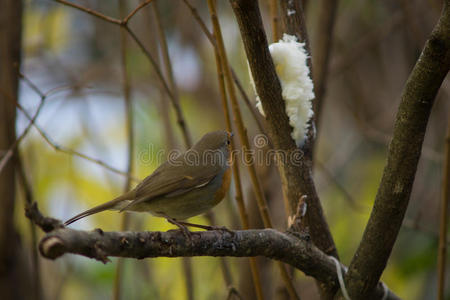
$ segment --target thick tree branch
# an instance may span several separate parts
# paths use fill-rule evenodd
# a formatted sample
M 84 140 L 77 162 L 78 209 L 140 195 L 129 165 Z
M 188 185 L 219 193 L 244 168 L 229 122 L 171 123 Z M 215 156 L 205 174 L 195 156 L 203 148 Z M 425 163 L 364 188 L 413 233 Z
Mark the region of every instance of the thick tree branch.
M 338 280 L 336 274 L 336 267 L 332 259 L 317 248 L 306 238 L 301 239 L 294 235 L 277 231 L 273 229 L 228 231 L 222 230 L 215 230 L 203 232 L 192 232 L 190 241 L 180 230 L 172 230 L 165 232 L 104 232 L 99 229 L 91 231 L 81 231 L 68 228 L 58 228 L 49 233 L 40 240 L 39 249 L 43 256 L 50 259 L 55 259 L 67 253 L 82 255 L 107 263 L 109 256 L 135 258 L 139 259 L 155 257 L 218 256 L 247 257 L 262 256 L 284 262 L 323 282 L 338 286 Z M 376 292 L 379 297 L 385 292 L 380 283 L 380 287 Z M 389 299 L 396 299 L 395 294 L 389 293 Z
M 397 236 L 407 208 L 428 121 L 435 97 L 450 67 L 450 0 L 446 0 L 443 12 L 413 70 L 405 86 L 396 118 L 393 136 L 389 149 L 387 162 L 369 221 L 358 249 L 352 261 L 346 277 L 347 288 L 352 299 L 367 299 L 383 272 Z
M 42 255 L 47 258 L 55 259 L 66 253 L 78 254 L 104 262 L 108 262 L 108 256 L 125 257 L 141 259 L 149 257 L 217 256 L 249 257 L 258 256 L 263 256 L 285 262 L 322 281 L 329 282 L 337 282 L 335 267 L 333 261 L 306 239 L 302 240 L 294 236 L 282 233 L 273 229 L 228 231 L 224 230 L 214 230 L 202 232 L 191 232 L 190 242 L 180 230 L 170 230 L 166 232 L 104 232 L 98 228 L 92 231 L 83 231 L 66 228 L 58 228 L 54 231 L 49 233 L 40 241 L 39 248 Z
M 292 129 L 285 111 L 285 107 L 281 92 L 281 87 L 270 55 L 257 1 L 230 0 L 239 25 L 247 56 L 256 87 L 257 92 L 260 97 L 267 119 L 270 135 L 276 150 L 281 150 L 285 157 L 293 157 L 298 150 L 290 135 Z M 292 215 L 296 212 L 299 199 L 304 195 L 307 196 L 308 211 L 306 217 L 314 243 L 327 254 L 337 255 L 333 240 L 323 214 L 319 199 L 312 178 L 310 160 L 301 160 L 279 159 L 278 163 L 284 194 L 287 198 L 289 207 Z
M 281 12 L 281 18 L 283 26 L 283 33 L 296 36 L 299 42 L 305 43 L 305 49 L 309 56 L 311 55 L 310 43 L 308 35 L 302 2 L 301 0 L 280 0 Z M 306 158 L 312 161 L 313 149 L 315 141 L 315 134 L 316 100 L 312 99 L 314 115 L 309 121 L 309 125 L 306 142 L 302 149 L 305 153 Z M 313 66 L 311 58 L 310 56 L 307 60 L 307 65 L 310 71 L 310 77 L 314 78 Z M 318 88 L 314 85 L 314 92 L 315 94 Z M 296 206 L 296 203 L 290 205 Z

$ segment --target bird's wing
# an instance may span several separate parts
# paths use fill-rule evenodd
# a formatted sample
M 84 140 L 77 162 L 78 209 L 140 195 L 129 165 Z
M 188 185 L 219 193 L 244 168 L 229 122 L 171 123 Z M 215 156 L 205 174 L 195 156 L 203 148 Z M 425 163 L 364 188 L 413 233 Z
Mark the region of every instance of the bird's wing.
M 220 166 L 206 166 L 202 165 L 190 166 L 183 164 L 177 165 L 166 163 L 162 165 L 153 173 L 142 181 L 135 189 L 135 200 L 121 210 L 125 210 L 132 206 L 146 201 L 150 201 L 154 198 L 163 196 L 168 198 L 178 196 L 188 192 L 194 189 L 202 187 L 208 184 L 221 170 Z

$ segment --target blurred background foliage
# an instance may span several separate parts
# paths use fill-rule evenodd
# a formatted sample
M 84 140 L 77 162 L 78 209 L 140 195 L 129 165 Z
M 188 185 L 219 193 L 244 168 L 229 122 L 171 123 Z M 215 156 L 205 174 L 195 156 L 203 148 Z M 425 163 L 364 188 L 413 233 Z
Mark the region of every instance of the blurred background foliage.
M 440 12 L 440 0 L 417 1 L 369 1 L 341 0 L 338 8 L 324 112 L 319 128 L 315 170 L 317 188 L 343 263 L 348 264 L 358 244 L 368 218 L 384 165 L 387 146 L 402 88 Z M 127 139 L 120 59 L 120 28 L 79 11 L 48 0 L 26 0 L 25 4 L 22 72 L 44 91 L 59 88 L 46 101 L 37 123 L 54 143 L 96 158 L 120 170 L 126 170 Z M 422 156 L 405 222 L 382 279 L 403 299 L 430 299 L 436 296 L 437 236 L 444 138 L 449 109 L 449 83 L 447 78 L 438 96 L 429 124 Z M 33 129 L 19 148 L 36 199 L 45 214 L 64 220 L 87 208 L 111 199 L 123 191 L 125 177 L 84 159 L 55 150 Z M 214 55 L 211 45 L 182 1 L 158 1 L 186 122 L 196 139 L 208 131 L 225 128 L 218 90 Z M 153 171 L 164 159 L 156 153 L 168 149 L 167 126 L 164 119 L 165 111 L 169 112 L 170 126 L 175 134 L 175 147 L 183 149 L 182 140 L 169 99 L 164 94 L 148 60 L 134 42 L 128 39 L 127 70 L 130 78 L 135 130 L 134 176 L 142 179 Z M 82 257 L 68 255 L 56 261 L 40 260 L 45 299 L 111 299 L 115 264 L 104 264 Z M 185 299 L 186 295 L 181 259 L 125 260 L 123 293 L 126 299 Z M 193 258 L 194 299 L 225 299 L 228 293 L 218 258 Z M 230 62 L 251 98 L 255 97 L 249 85 L 247 65 L 237 25 L 227 1 L 218 1 L 219 16 Z M 259 168 L 276 226 L 283 231 L 286 225 L 279 180 L 273 169 Z M 153 13 L 149 4 L 131 20 L 131 27 L 155 57 L 160 55 Z M 245 299 L 252 299 L 247 259 L 227 258 L 232 270 L 233 285 Z M 79 221 L 72 227 L 82 229 L 120 230 L 120 215 L 114 212 L 105 212 Z M 228 197 L 214 209 L 217 224 L 240 228 L 232 188 Z M 278 274 L 268 261 L 261 259 L 267 299 L 281 298 Z M 130 228 L 138 230 L 174 230 L 164 219 L 134 214 Z M 323 1 L 307 1 L 306 15 L 313 57 L 320 6 Z M 79 4 L 119 19 L 118 1 L 78 0 Z M 23 82 L 20 86 L 20 102 L 30 113 L 36 109 L 40 97 Z M 313 281 L 296 271 L 295 280 L 303 299 L 315 299 L 317 295 Z M 254 228 L 261 225 L 244 168 L 245 197 Z M 16 210 L 16 221 L 29 248 L 33 247 L 23 205 Z M 248 108 L 240 102 L 250 137 L 260 133 Z M 269 41 L 271 40 L 268 1 L 260 1 Z M 192 0 L 206 24 L 210 25 L 205 1 Z M 16 131 L 21 133 L 29 121 L 19 112 Z M 126 1 L 128 12 L 137 5 L 139 1 Z M 195 223 L 207 223 L 203 216 L 191 219 Z

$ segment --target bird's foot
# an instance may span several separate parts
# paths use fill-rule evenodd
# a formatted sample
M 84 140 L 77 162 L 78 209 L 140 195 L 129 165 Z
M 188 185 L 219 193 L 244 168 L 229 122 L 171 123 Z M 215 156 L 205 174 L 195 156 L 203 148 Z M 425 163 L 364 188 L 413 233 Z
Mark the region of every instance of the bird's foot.
M 214 230 L 226 232 L 232 234 L 230 235 L 235 235 L 235 231 L 231 230 L 224 226 L 208 226 L 211 228 L 207 230 Z
M 185 226 L 194 227 L 202 229 L 209 231 L 215 230 L 220 231 L 227 232 L 233 235 L 235 234 L 235 232 L 229 229 L 224 226 L 217 226 L 203 225 L 191 223 L 185 222 L 177 222 L 180 224 Z
M 169 218 L 167 218 L 167 221 L 172 224 L 178 227 L 183 234 L 190 243 L 192 244 L 192 234 L 188 229 L 185 224 L 182 223 L 184 222 L 179 222 L 173 219 Z

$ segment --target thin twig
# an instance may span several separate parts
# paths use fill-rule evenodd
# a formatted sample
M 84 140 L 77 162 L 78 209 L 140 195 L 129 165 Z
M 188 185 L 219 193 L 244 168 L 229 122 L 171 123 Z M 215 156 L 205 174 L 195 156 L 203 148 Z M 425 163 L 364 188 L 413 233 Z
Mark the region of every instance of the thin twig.
M 25 81 L 30 88 L 42 98 L 44 98 L 49 95 L 49 94 L 51 90 L 46 93 L 44 93 L 24 74 L 19 71 L 19 77 Z
M 132 174 L 134 159 L 134 134 L 133 125 L 134 121 L 130 91 L 130 85 L 127 67 L 127 33 L 125 29 L 121 27 L 120 34 L 120 58 L 122 78 L 122 86 L 125 108 L 125 118 L 127 137 L 127 174 L 131 175 Z M 125 263 L 123 259 L 119 258 L 116 265 L 116 269 L 113 287 L 113 299 L 117 300 L 121 299 L 121 294 L 123 282 L 124 264 Z M 121 217 L 121 223 L 120 227 L 122 231 L 128 230 L 129 222 L 129 213 L 125 212 Z M 126 2 L 122 1 L 119 1 L 119 12 L 122 17 L 125 13 L 126 7 Z M 124 188 L 124 193 L 130 190 L 131 184 L 130 176 L 127 176 Z M 139 9 L 146 5 L 145 1 L 142 5 L 138 6 L 126 19 L 129 20 Z
M 224 74 L 219 53 L 217 47 L 214 47 L 215 56 L 220 96 L 222 105 L 222 109 L 224 113 L 227 131 L 231 132 L 232 130 L 231 116 L 228 104 L 225 87 Z M 244 202 L 239 164 L 236 162 L 232 164 L 232 168 L 236 193 L 235 197 L 238 208 L 242 226 L 243 229 L 248 229 L 250 228 L 247 211 Z M 260 276 L 260 272 L 255 258 L 249 258 L 250 265 L 254 288 L 257 299 L 261 300 L 264 299 Z M 231 140 L 231 145 L 232 149 L 236 149 L 236 145 L 233 137 Z
M 140 40 L 127 24 L 122 20 L 115 19 L 104 15 L 98 12 L 64 0 L 54 0 L 60 3 L 77 9 L 104 20 L 114 24 L 119 25 L 126 29 L 128 33 L 137 44 L 146 57 L 148 58 L 158 77 L 164 89 L 169 96 L 176 112 L 177 122 L 182 132 L 185 139 L 185 144 L 192 144 L 191 139 L 186 129 L 184 117 L 179 104 L 176 100 L 167 83 L 161 71 L 153 57 Z M 135 9 L 137 13 L 138 10 Z
M 236 85 L 245 103 L 253 117 L 257 125 L 259 131 L 267 136 L 266 131 L 261 121 L 260 115 L 256 110 L 256 106 L 252 104 L 241 83 L 237 75 L 231 67 L 231 71 L 233 78 L 234 82 Z M 268 140 L 269 144 L 271 143 L 270 139 L 269 141 Z
M 242 98 L 250 111 L 255 121 L 260 132 L 265 134 L 265 130 L 260 118 L 257 113 L 254 105 L 252 105 L 250 100 L 243 87 L 236 73 L 230 64 L 230 67 L 234 82 L 235 82 L 238 89 L 241 94 Z M 215 39 L 212 33 L 210 32 L 205 23 L 198 13 L 196 8 L 190 4 L 188 0 L 182 0 L 189 9 L 192 15 L 199 25 L 213 47 L 217 50 L 217 44 Z
M 326 166 L 325 164 L 318 160 L 316 160 L 316 166 L 320 168 L 320 169 L 327 178 L 328 180 L 332 182 L 335 186 L 341 193 L 350 205 L 350 207 L 359 212 L 362 212 L 362 208 L 360 204 L 356 202 L 354 198 L 352 196 L 342 184 L 338 182 L 334 175 L 331 172 Z
M 154 0 L 147 0 L 141 3 L 122 20 L 122 25 L 127 25 L 130 19 L 141 9 L 153 1 Z
M 400 28 L 399 26 L 405 18 L 401 11 L 397 11 L 386 21 L 369 32 L 362 35 L 362 37 L 352 44 L 350 50 L 336 58 L 330 66 L 330 70 L 328 76 L 332 77 L 342 73 L 351 68 L 356 63 L 357 63 L 362 56 L 368 53 L 368 50 L 377 46 L 391 33 L 396 29 Z
M 105 15 L 89 8 L 84 7 L 74 3 L 64 0 L 53 0 L 56 2 L 72 7 L 84 12 L 101 19 L 108 22 L 119 25 L 122 25 L 122 20 L 116 19 Z
M 190 10 L 192 15 L 197 22 L 200 26 L 202 30 L 208 39 L 214 46 L 215 47 L 217 47 L 217 45 L 214 37 L 212 33 L 210 32 L 205 23 L 202 19 L 198 13 L 197 9 L 193 6 L 192 6 L 188 0 L 182 0 L 189 9 Z
M 286 205 L 290 210 L 290 215 L 294 214 L 298 206 L 299 197 L 306 194 L 308 201 L 308 210 L 305 223 L 309 228 L 313 242 L 325 252 L 330 255 L 337 256 L 337 251 L 322 208 L 312 176 L 310 150 L 304 146 L 301 153 L 290 135 L 292 131 L 286 111 L 280 82 L 275 69 L 268 47 L 267 39 L 257 1 L 230 0 L 235 15 L 239 25 L 241 35 L 256 89 L 265 112 L 270 135 L 275 149 L 283 152 L 284 157 L 292 157 L 299 153 L 299 159 L 295 162 L 289 159 L 278 158 L 278 166 Z M 307 31 L 301 29 L 304 22 L 302 9 L 295 6 L 293 15 L 290 4 L 300 5 L 298 1 L 282 1 L 281 12 L 283 22 L 289 30 L 283 30 L 290 34 L 295 34 L 301 40 L 307 42 L 305 35 Z M 308 142 L 314 140 L 314 134 L 309 129 L 308 136 Z
M 67 154 L 76 156 L 84 159 L 94 163 L 98 165 L 115 173 L 125 176 L 129 176 L 128 173 L 115 168 L 98 159 L 93 158 L 89 156 L 66 147 L 55 144 L 50 138 L 37 124 L 32 124 L 38 132 L 50 147 L 52 147 L 55 151 L 59 151 Z M 23 112 L 27 119 L 31 120 L 32 118 L 21 105 L 17 103 L 18 108 Z M 133 181 L 140 181 L 136 177 L 130 176 Z
M 133 105 L 131 95 L 130 81 L 127 69 L 127 36 L 125 30 L 121 30 L 121 57 L 122 81 L 125 106 L 125 114 L 127 137 L 127 146 L 128 150 L 127 159 L 127 174 L 130 175 L 133 173 L 135 145 L 134 120 Z M 128 175 L 124 187 L 124 192 L 130 191 L 131 186 L 131 179 Z M 119 4 L 121 12 L 123 14 L 126 8 L 126 4 L 121 0 Z M 123 230 L 126 230 L 128 226 L 127 217 L 124 217 L 122 226 Z M 136 12 L 151 1 L 147 1 L 137 8 L 133 11 Z M 133 14 L 130 14 L 127 18 L 131 18 Z M 128 214 L 124 214 L 124 216 L 128 216 Z
M 131 18 L 141 9 L 153 1 L 154 0 L 147 0 L 141 3 L 130 12 L 127 16 L 122 19 L 117 19 L 103 14 L 99 12 L 83 6 L 64 0 L 53 0 L 55 1 L 62 4 L 72 7 L 84 12 L 101 19 L 110 23 L 111 23 L 123 26 L 127 26 L 128 23 Z
M 25 137 L 28 133 L 32 126 L 34 125 L 37 118 L 45 102 L 46 97 L 45 95 L 41 96 L 41 97 L 39 105 L 35 113 L 32 117 L 29 118 L 29 122 L 27 126 L 20 136 L 17 138 L 5 153 L 0 161 L 0 174 L 6 165 L 10 158 L 13 156 L 14 152 L 20 143 Z M 6 96 L 9 96 L 1 89 L 0 88 L 0 93 L 1 93 Z M 18 103 L 19 102 L 15 101 L 14 102 L 18 104 Z
M 242 298 L 238 291 L 235 287 L 231 286 L 229 286 L 228 293 L 228 295 L 226 299 L 229 300 L 233 299 L 233 296 L 238 299 L 241 300 L 242 300 Z
M 158 101 L 159 111 L 162 121 L 163 135 L 165 139 L 165 144 L 167 152 L 168 151 L 177 147 L 176 139 L 174 130 L 172 122 L 170 117 L 169 110 L 169 106 L 170 104 L 168 98 L 160 83 L 159 82 L 158 89 L 159 99 Z M 155 19 L 152 15 L 152 10 L 151 12 L 149 8 L 143 11 L 148 33 L 149 33 L 149 39 L 154 40 L 154 33 L 157 29 L 156 28 Z M 149 44 L 149 51 L 155 55 L 159 58 L 159 65 L 162 66 L 162 58 L 159 54 L 159 44 L 154 42 Z
M 138 45 L 141 50 L 149 60 L 153 67 L 164 89 L 168 95 L 175 110 L 177 120 L 177 124 L 178 124 L 182 132 L 185 144 L 188 145 L 192 145 L 192 141 L 188 131 L 187 130 L 186 125 L 182 111 L 180 105 L 177 101 L 162 73 L 162 72 L 158 65 L 156 61 L 151 54 L 145 47 L 135 34 L 129 27 L 125 27 L 128 32 L 132 38 Z
M 247 155 L 246 159 L 249 173 L 255 195 L 262 219 L 265 227 L 269 228 L 273 227 L 271 219 L 269 214 L 267 202 L 264 195 L 262 187 L 258 178 L 253 160 L 254 158 L 250 152 L 250 147 L 248 137 L 237 100 L 233 81 L 230 68 L 227 57 L 224 44 L 220 26 L 217 16 L 214 0 L 208 0 L 208 4 L 218 48 L 218 52 L 222 67 L 224 71 L 225 78 L 228 94 L 233 112 L 235 122 L 239 135 L 243 150 Z M 278 263 L 281 274 L 290 295 L 294 299 L 299 299 L 294 287 L 284 266 L 282 263 Z
M 161 49 L 164 67 L 167 75 L 167 80 L 172 94 L 174 106 L 177 104 L 176 110 L 180 110 L 179 106 L 180 100 L 178 89 L 176 84 L 171 61 L 168 49 L 166 38 L 157 6 L 157 1 L 152 6 L 153 12 L 155 17 L 155 21 L 157 26 L 158 38 Z M 191 133 L 185 124 L 183 132 L 183 136 L 185 143 L 186 148 L 190 148 L 192 145 Z
M 173 95 L 174 103 L 178 103 L 179 107 L 180 99 L 178 89 L 174 78 L 172 65 L 167 44 L 165 33 L 162 24 L 156 0 L 151 7 L 154 15 L 154 19 L 156 24 L 157 30 L 157 34 L 160 47 L 162 54 L 162 61 L 169 85 Z M 192 262 L 191 258 L 185 257 L 182 260 L 182 266 L 184 274 L 185 284 L 187 295 L 188 300 L 194 300 L 194 276 L 193 271 Z M 183 136 L 185 143 L 186 148 L 188 149 L 192 146 L 191 135 L 189 130 L 186 125 L 183 131 Z M 173 136 L 173 133 L 170 134 Z
M 446 258 L 447 247 L 447 243 L 448 213 L 450 198 L 450 130 L 450 119 L 448 122 L 445 146 L 446 150 L 445 161 L 443 169 L 442 194 L 442 199 L 440 219 L 439 243 L 438 256 L 438 299 L 443 300 L 445 296 Z
M 59 87 L 53 88 L 46 92 L 42 92 L 28 77 L 21 73 L 20 72 L 20 76 L 41 98 L 41 100 L 35 114 L 32 118 L 25 109 L 16 101 L 15 102 L 18 109 L 22 111 L 26 117 L 30 122 L 24 131 L 9 149 L 8 149 L 0 162 L 0 173 L 2 169 L 4 164 L 11 158 L 13 153 L 15 149 L 19 144 L 25 137 L 29 131 L 32 125 L 34 126 L 47 143 L 56 151 L 64 152 L 68 154 L 77 156 L 95 163 L 113 172 L 117 173 L 121 175 L 128 176 L 128 174 L 106 164 L 106 163 L 70 149 L 54 144 L 46 134 L 35 122 L 37 118 L 39 113 L 43 106 L 45 101 L 50 95 L 68 87 Z M 136 178 L 132 177 L 133 182 L 139 180 Z M 0 88 L 0 93 L 4 94 L 3 92 Z
M 273 42 L 277 42 L 280 38 L 280 30 L 279 21 L 280 21 L 278 13 L 278 0 L 269 0 L 270 13 L 271 25 L 272 30 Z

